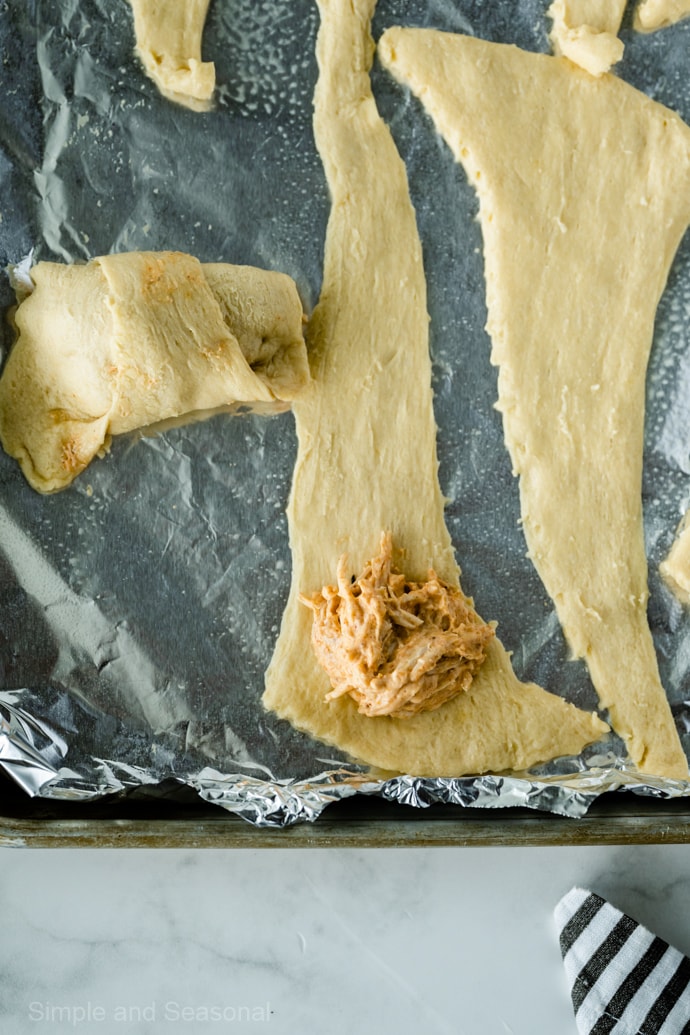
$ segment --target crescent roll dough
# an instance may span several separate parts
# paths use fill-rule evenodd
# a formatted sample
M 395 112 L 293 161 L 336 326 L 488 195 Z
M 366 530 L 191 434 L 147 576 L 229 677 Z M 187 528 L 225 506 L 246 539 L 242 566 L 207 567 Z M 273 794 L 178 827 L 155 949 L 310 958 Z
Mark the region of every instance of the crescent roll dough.
M 347 553 L 354 572 L 374 555 L 381 531 L 388 529 L 403 552 L 405 572 L 410 579 L 425 579 L 430 568 L 451 585 L 458 586 L 458 570 L 444 518 L 444 502 L 438 481 L 425 282 L 421 247 L 402 160 L 373 100 L 369 76 L 373 48 L 368 25 L 376 0 L 318 0 L 322 20 L 316 49 L 320 73 L 315 96 L 314 132 L 332 194 L 322 291 L 308 330 L 314 380 L 294 406 L 299 447 L 288 514 L 293 563 L 292 586 L 274 656 L 266 677 L 265 705 L 301 729 L 367 763 L 386 769 L 432 777 L 523 768 L 560 755 L 576 754 L 608 730 L 602 721 L 532 684 L 520 683 L 512 669 L 509 655 L 496 637 L 489 641 L 486 658 L 468 690 L 434 710 L 407 717 L 362 715 L 349 695 L 326 701 L 331 685 L 310 646 L 312 613 L 298 598 L 319 590 L 335 578 L 340 554 Z
M 642 32 L 650 32 L 670 26 L 690 15 L 690 0 L 642 0 L 636 9 L 633 23 L 636 30 Z
M 128 0 L 133 10 L 137 53 L 150 77 L 163 95 L 170 100 L 196 111 L 208 110 L 215 86 L 215 65 L 211 62 L 201 62 L 201 40 L 210 0 Z
M 93 457 L 106 449 L 112 436 L 169 419 L 237 403 L 287 403 L 308 383 L 309 373 L 303 334 L 303 309 L 293 281 L 284 274 L 222 264 L 203 265 L 195 258 L 179 253 L 132 252 L 98 258 L 80 267 L 41 262 L 30 271 L 36 288 L 17 308 L 15 320 L 19 335 L 0 379 L 0 441 L 7 452 L 18 460 L 29 483 L 41 493 L 65 488 Z
M 623 16 L 627 0 L 554 0 L 547 12 L 553 23 L 550 39 L 555 53 L 564 56 L 594 76 L 599 76 L 605 73 L 622 58 L 624 50 L 623 44 L 617 36 Z
M 383 34 L 378 51 L 384 65 L 417 94 L 478 192 L 484 244 L 488 314 L 506 442 L 519 479 L 523 528 L 532 559 L 555 605 L 573 655 L 585 659 L 602 704 L 640 771 L 687 779 L 688 766 L 660 678 L 646 611 L 648 594 L 641 497 L 646 365 L 652 341 L 655 312 L 675 252 L 690 219 L 690 130 L 675 114 L 612 75 L 593 78 L 566 60 L 441 31 L 392 28 Z
M 690 606 L 690 510 L 686 514 L 676 538 L 665 560 L 660 564 L 659 571 L 678 600 L 686 606 Z

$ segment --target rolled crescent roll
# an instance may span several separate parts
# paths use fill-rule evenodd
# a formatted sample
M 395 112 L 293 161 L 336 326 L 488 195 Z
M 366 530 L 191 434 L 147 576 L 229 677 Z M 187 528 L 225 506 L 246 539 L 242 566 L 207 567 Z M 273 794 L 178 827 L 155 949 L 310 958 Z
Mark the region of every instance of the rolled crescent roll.
M 96 455 L 106 452 L 112 436 L 169 420 L 238 403 L 270 404 L 283 409 L 310 380 L 303 334 L 303 310 L 294 282 L 284 274 L 225 264 L 202 264 L 191 256 L 173 252 L 134 252 L 101 257 L 80 266 L 41 262 L 31 269 L 34 291 L 18 305 L 15 316 L 18 337 L 0 378 L 0 440 L 6 452 L 18 460 L 30 485 L 43 494 L 65 488 Z

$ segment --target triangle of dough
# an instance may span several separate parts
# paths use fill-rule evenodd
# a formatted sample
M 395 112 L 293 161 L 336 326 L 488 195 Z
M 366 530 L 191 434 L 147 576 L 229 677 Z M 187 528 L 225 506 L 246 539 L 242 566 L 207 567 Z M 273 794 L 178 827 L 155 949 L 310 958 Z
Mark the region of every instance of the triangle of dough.
M 404 567 L 409 578 L 424 578 L 430 567 L 457 585 L 458 571 L 444 517 L 444 503 L 437 477 L 436 432 L 432 403 L 425 279 L 420 245 L 403 163 L 376 109 L 368 79 L 373 49 L 368 27 L 375 0 L 319 1 L 322 19 L 317 48 L 320 74 L 315 97 L 315 135 L 332 194 L 322 293 L 307 331 L 314 381 L 294 403 L 299 449 L 288 512 L 293 562 L 292 585 L 275 653 L 266 677 L 265 705 L 301 729 L 375 767 L 432 777 L 525 768 L 553 757 L 577 753 L 608 729 L 600 720 L 533 685 L 518 682 L 502 644 L 495 640 L 470 690 L 436 710 L 405 719 L 361 716 L 350 697 L 324 702 L 331 685 L 310 647 L 311 612 L 298 601 L 298 592 L 312 593 L 333 579 L 340 553 L 347 552 L 354 571 L 376 552 L 381 530 L 391 530 L 395 544 L 405 551 Z
M 648 593 L 641 506 L 641 485 L 646 366 L 652 340 L 655 311 L 675 252 L 690 218 L 690 131 L 675 114 L 613 76 L 594 79 L 565 60 L 454 34 L 394 28 L 382 35 L 379 51 L 383 64 L 418 95 L 479 193 L 493 362 L 499 366 L 499 401 L 507 444 L 520 484 L 523 525 L 531 557 L 556 607 L 573 654 L 585 658 L 601 701 L 641 771 L 687 778 L 688 767 L 660 679 L 646 612 Z

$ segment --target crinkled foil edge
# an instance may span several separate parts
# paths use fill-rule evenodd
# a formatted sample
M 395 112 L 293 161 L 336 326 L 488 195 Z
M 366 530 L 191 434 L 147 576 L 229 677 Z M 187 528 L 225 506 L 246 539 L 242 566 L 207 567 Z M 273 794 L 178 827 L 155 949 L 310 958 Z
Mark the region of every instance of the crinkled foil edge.
M 285 828 L 301 822 L 314 822 L 330 804 L 358 794 L 375 795 L 392 802 L 422 809 L 438 803 L 485 809 L 521 807 L 573 818 L 583 817 L 593 802 L 604 793 L 620 790 L 661 798 L 690 797 L 690 783 L 640 775 L 614 758 L 605 768 L 574 760 L 575 770 L 567 776 L 536 777 L 529 773 L 471 776 L 460 778 L 423 778 L 404 775 L 378 779 L 347 767 L 326 770 L 307 780 L 272 780 L 241 773 L 226 774 L 207 766 L 195 771 L 169 773 L 167 777 L 196 791 L 199 798 L 238 816 L 256 827 Z M 125 796 L 134 789 L 157 784 L 161 781 L 144 768 L 98 757 L 76 770 L 66 765 L 69 748 L 63 736 L 19 705 L 17 692 L 0 693 L 0 768 L 30 796 L 53 801 L 86 802 L 116 795 Z

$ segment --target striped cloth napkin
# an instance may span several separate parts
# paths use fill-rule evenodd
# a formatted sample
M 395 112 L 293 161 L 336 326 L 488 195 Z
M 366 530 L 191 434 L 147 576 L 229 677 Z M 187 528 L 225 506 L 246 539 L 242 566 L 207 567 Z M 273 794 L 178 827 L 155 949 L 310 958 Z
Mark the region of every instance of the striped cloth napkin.
M 578 1032 L 584 1035 L 690 1035 L 690 960 L 599 896 L 583 889 L 573 888 L 558 903 L 555 913 L 564 965 L 571 992 Z

